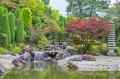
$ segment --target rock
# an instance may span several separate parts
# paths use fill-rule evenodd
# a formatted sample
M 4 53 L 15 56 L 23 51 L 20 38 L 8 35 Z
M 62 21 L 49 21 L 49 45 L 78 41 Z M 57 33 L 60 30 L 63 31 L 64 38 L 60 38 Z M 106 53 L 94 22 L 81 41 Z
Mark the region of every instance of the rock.
M 45 60 L 43 61 L 50 62 L 52 61 L 52 58 L 50 57 L 48 57 L 43 59 Z
M 74 56 L 67 57 L 63 59 L 57 61 L 59 66 L 63 67 L 70 61 L 75 58 L 81 56 L 79 55 L 72 55 Z
M 56 60 L 60 60 L 70 56 L 70 55 L 67 51 L 63 51 L 63 54 L 62 52 L 58 52 L 56 56 L 55 57 Z
M 82 59 L 83 61 L 82 56 L 78 56 L 80 57 L 76 57 L 69 60 L 70 61 L 82 61 Z
M 31 62 L 32 58 L 31 54 L 28 52 L 26 52 L 19 58 L 23 59 L 28 62 Z
M 69 55 L 74 55 L 79 54 L 79 52 L 73 49 L 67 49 L 67 51 L 71 54 Z
M 25 52 L 29 52 L 39 50 L 37 48 L 33 47 L 30 48 L 30 46 L 25 46 L 24 51 L 23 49 L 24 54 Z
M 63 53 L 63 58 L 62 56 L 63 59 L 67 57 L 71 56 L 69 52 L 64 50 Z
M 79 67 L 73 63 L 72 62 L 68 62 L 66 66 L 67 68 L 72 69 L 79 69 Z
M 20 62 L 24 65 L 29 65 L 29 63 L 24 60 L 20 58 L 18 58 Z
M 0 66 L 0 73 L 5 73 L 7 70 L 1 63 Z
M 59 52 L 58 52 L 54 59 L 59 60 L 61 60 L 63 56 L 63 54 Z
M 57 63 L 57 60 L 53 59 L 52 58 L 52 63 Z
M 14 60 L 13 59 L 12 64 L 16 66 L 29 65 L 29 63 L 24 60 L 20 58 L 18 58 Z
M 91 55 L 84 54 L 83 56 L 82 54 L 82 58 L 83 60 L 92 61 L 96 61 L 95 57 Z
M 18 61 L 20 60 L 16 59 L 12 61 L 12 64 L 16 66 L 21 66 L 22 64 Z

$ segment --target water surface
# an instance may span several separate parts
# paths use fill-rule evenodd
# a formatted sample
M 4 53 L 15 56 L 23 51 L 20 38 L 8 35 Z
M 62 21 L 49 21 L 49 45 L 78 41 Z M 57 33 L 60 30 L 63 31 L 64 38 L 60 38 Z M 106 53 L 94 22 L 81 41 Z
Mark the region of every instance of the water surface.
M 26 67 L 20 67 L 14 68 L 11 70 L 10 71 L 10 72 L 5 75 L 1 75 L 0 77 L 1 77 L 0 79 L 120 79 L 120 73 L 119 71 L 113 72 L 101 71 L 97 72 L 99 71 L 93 72 L 86 72 L 71 70 L 64 70 L 59 67 L 56 65 L 44 62 L 39 62 L 41 63 L 36 62 L 34 63 L 31 64 L 33 65 Z

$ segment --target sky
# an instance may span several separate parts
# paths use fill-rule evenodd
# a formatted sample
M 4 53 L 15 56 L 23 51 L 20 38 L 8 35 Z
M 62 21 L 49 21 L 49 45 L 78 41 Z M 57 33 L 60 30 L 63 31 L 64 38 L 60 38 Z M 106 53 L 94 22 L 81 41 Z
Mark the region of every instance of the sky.
M 66 16 L 66 12 L 67 2 L 64 0 L 50 0 L 50 7 L 51 5 L 53 9 L 58 10 L 59 10 L 60 14 L 64 14 L 62 15 Z M 115 3 L 116 0 L 111 0 L 112 5 L 114 3 Z

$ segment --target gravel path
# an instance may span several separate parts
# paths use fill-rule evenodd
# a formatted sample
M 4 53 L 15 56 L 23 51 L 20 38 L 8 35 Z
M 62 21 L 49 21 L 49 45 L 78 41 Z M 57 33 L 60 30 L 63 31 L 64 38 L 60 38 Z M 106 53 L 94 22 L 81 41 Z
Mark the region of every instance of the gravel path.
M 70 61 L 71 62 L 77 66 L 78 66 L 79 69 L 77 70 L 86 71 L 113 71 L 120 70 L 120 57 L 116 56 L 95 56 L 96 61 L 84 61 L 86 60 L 80 61 Z M 66 58 L 58 61 L 58 65 L 64 67 L 62 66 L 66 66 L 64 65 L 67 64 L 69 62 L 69 59 L 80 56 L 81 55 L 74 55 L 76 56 L 68 57 Z

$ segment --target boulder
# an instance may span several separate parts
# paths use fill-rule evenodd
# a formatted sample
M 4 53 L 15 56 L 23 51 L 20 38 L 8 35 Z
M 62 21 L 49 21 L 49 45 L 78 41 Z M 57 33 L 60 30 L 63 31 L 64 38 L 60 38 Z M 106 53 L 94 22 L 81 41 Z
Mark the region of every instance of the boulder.
M 58 52 L 56 56 L 55 57 L 56 60 L 60 60 L 65 58 L 71 56 L 67 51 L 62 51 L 64 52 Z
M 69 55 L 74 55 L 79 54 L 79 52 L 73 49 L 67 49 L 67 51 L 71 54 Z
M 24 60 L 20 58 L 18 58 L 14 60 L 13 59 L 12 64 L 16 66 L 29 65 L 29 63 Z
M 1 63 L 0 66 L 0 73 L 5 73 L 7 70 Z
M 52 59 L 51 63 L 52 62 L 53 63 L 57 63 L 57 60 L 56 59 Z
M 72 62 L 68 62 L 66 66 L 67 68 L 72 69 L 79 69 L 79 67 L 73 63 Z
M 25 52 L 20 58 L 28 62 L 31 62 L 32 58 L 31 54 L 29 52 Z
M 48 57 L 43 59 L 45 60 L 43 61 L 50 62 L 52 61 L 52 58 L 50 57 Z
M 84 54 L 83 56 L 82 54 L 82 58 L 83 60 L 92 61 L 96 61 L 95 57 L 91 55 Z

